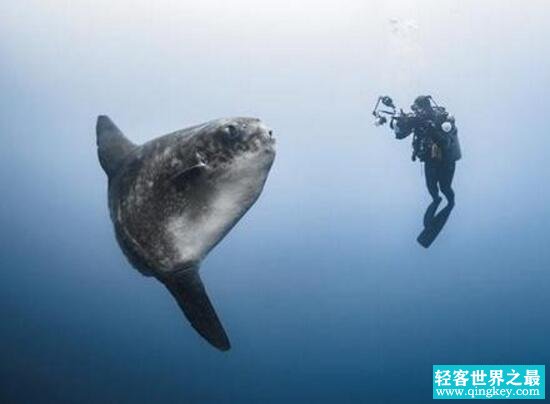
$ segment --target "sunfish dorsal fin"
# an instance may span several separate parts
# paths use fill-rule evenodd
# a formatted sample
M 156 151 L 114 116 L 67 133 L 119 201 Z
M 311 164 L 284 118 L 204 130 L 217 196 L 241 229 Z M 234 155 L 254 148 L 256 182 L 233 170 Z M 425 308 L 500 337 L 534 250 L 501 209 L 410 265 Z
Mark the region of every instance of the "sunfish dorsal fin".
M 124 159 L 130 152 L 136 148 L 134 144 L 128 140 L 107 115 L 100 115 L 97 120 L 96 129 L 97 139 L 98 155 L 100 164 L 110 179 L 116 172 Z

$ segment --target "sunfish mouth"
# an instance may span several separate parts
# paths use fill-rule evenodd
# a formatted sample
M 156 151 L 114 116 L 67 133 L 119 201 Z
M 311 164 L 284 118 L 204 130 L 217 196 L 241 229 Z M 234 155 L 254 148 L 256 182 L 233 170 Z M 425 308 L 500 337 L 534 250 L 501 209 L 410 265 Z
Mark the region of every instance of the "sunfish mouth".
M 270 136 L 264 140 L 264 142 L 266 146 L 266 150 L 268 150 L 274 153 L 275 152 L 275 148 L 276 140 L 272 135 L 268 135 Z
M 273 130 L 269 128 L 265 127 L 262 127 L 259 131 L 254 134 L 251 139 L 255 140 L 256 139 L 260 140 L 260 142 L 262 145 L 267 147 L 267 149 L 271 149 L 273 151 L 272 149 L 276 142 L 276 140 L 273 134 Z M 264 126 L 263 123 L 262 126 Z

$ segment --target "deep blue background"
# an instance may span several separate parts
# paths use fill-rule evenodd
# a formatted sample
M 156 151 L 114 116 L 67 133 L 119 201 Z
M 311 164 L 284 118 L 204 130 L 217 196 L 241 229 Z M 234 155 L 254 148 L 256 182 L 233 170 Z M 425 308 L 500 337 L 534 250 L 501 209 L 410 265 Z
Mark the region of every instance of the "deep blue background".
M 63 6 L 34 1 L 3 6 L 0 47 L 0 401 L 5 402 L 135 403 L 142 402 L 430 402 L 432 363 L 549 364 L 550 245 L 548 91 L 550 87 L 547 2 L 449 2 L 419 1 L 405 7 L 399 2 L 336 2 L 272 3 L 261 8 L 243 0 L 230 6 L 210 1 L 205 7 L 170 1 L 119 3 L 77 1 Z M 106 113 L 136 142 L 216 117 L 236 115 L 259 116 L 275 130 L 279 153 L 261 199 L 205 261 L 201 274 L 233 344 L 232 350 L 222 354 L 205 343 L 186 322 L 172 298 L 158 282 L 141 276 L 127 264 L 115 241 L 106 205 L 106 179 L 96 159 L 94 125 L 99 113 Z M 378 94 L 388 92 L 405 108 L 418 93 L 430 93 L 456 115 L 464 154 L 456 173 L 457 206 L 441 236 L 428 251 L 415 243 L 428 197 L 418 163 L 410 163 L 410 141 L 396 142 L 387 129 L 373 128 L 368 111 Z M 398 29 L 387 19 L 398 18 Z

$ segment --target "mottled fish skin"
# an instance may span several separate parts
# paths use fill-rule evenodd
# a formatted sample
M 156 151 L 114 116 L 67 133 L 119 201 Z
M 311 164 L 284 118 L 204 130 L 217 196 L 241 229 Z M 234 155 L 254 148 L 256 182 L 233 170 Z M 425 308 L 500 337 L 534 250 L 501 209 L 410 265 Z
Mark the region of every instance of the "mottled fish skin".
M 100 161 L 109 177 L 108 197 L 110 212 L 118 242 L 132 265 L 145 275 L 154 276 L 166 284 L 182 271 L 197 271 L 203 258 L 231 229 L 254 203 L 260 195 L 275 157 L 274 141 L 271 130 L 257 118 L 224 118 L 168 134 L 137 147 L 129 142 L 107 117 L 98 118 L 98 149 Z M 178 282 L 197 283 L 196 279 L 191 282 L 178 275 Z M 183 288 L 167 285 L 171 293 Z M 190 314 L 182 307 L 189 319 Z M 193 324 L 201 334 L 205 335 Z

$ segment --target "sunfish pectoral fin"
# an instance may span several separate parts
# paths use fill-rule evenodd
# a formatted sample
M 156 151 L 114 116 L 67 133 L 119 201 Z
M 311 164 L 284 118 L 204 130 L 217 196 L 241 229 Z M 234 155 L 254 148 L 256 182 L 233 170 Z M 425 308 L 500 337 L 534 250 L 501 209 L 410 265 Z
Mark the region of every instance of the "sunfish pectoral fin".
M 208 166 L 200 154 L 197 153 L 195 157 L 196 161 L 195 164 L 180 170 L 170 177 L 171 182 L 175 185 L 179 187 L 185 186 L 187 184 L 197 178 L 205 171 L 208 169 Z
M 198 269 L 192 268 L 161 279 L 161 280 L 176 300 L 178 304 L 193 327 L 199 334 L 215 347 L 223 351 L 230 350 L 230 342 L 220 321 L 210 301 L 204 286 L 199 275 Z
M 114 175 L 124 159 L 130 152 L 136 148 L 134 144 L 128 140 L 107 115 L 100 115 L 97 120 L 96 129 L 98 153 L 99 160 L 102 167 L 108 176 L 111 177 Z
M 170 177 L 171 182 L 178 186 L 181 186 L 198 177 L 206 168 L 206 164 L 201 162 L 197 164 L 179 171 Z

